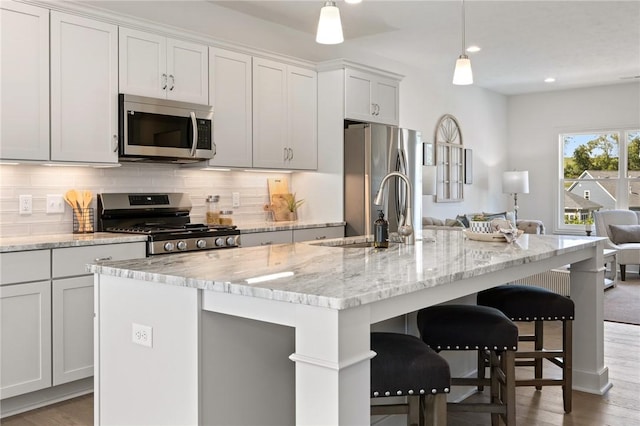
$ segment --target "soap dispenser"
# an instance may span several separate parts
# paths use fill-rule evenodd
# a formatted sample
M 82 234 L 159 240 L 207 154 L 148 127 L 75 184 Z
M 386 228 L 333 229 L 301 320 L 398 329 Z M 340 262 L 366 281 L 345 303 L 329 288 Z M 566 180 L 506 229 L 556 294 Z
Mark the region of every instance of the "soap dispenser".
M 378 219 L 374 223 L 374 248 L 388 248 L 389 244 L 388 237 L 388 223 L 385 219 L 383 210 L 378 210 Z

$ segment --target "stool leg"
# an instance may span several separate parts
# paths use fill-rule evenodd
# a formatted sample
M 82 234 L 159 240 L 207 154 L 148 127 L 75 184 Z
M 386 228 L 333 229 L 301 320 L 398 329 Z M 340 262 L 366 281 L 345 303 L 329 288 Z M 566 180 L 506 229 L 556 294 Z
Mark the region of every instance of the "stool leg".
M 441 394 L 429 395 L 424 396 L 422 400 L 424 405 L 424 426 L 447 426 L 447 395 L 443 393 L 439 393 Z
M 572 320 L 563 320 L 563 350 L 564 354 L 563 363 L 563 378 L 564 382 L 563 387 L 563 393 L 564 409 L 566 413 L 570 413 L 572 410 Z
M 502 351 L 501 362 L 501 367 L 505 376 L 504 391 L 502 401 L 506 406 L 506 413 L 504 417 L 504 421 L 507 426 L 516 424 L 515 381 L 515 351 Z
M 407 422 L 407 426 L 422 426 L 423 424 L 421 421 L 421 402 L 422 397 L 416 395 L 414 396 L 408 396 L 407 399 L 408 405 Z
M 485 378 L 487 362 L 486 363 L 487 355 L 487 351 L 480 349 L 482 350 L 478 350 L 477 375 L 478 379 L 483 379 Z M 480 384 L 477 387 L 478 391 L 482 392 L 484 390 L 484 386 Z
M 498 370 L 499 365 L 500 361 L 496 352 L 492 350 L 489 352 L 490 376 L 491 385 L 490 392 L 490 400 L 492 404 L 500 404 L 500 384 Z M 498 426 L 500 423 L 500 413 L 491 413 L 491 422 L 492 426 Z
M 626 265 L 620 264 L 620 271 L 621 281 L 625 281 L 626 279 Z
M 543 345 L 544 325 L 542 320 L 535 321 L 534 330 L 535 338 L 535 351 L 539 352 L 543 350 Z M 536 358 L 535 361 L 534 371 L 535 369 L 534 375 L 535 379 L 542 379 L 543 375 L 543 358 Z M 543 386 L 536 386 L 536 390 L 541 390 Z

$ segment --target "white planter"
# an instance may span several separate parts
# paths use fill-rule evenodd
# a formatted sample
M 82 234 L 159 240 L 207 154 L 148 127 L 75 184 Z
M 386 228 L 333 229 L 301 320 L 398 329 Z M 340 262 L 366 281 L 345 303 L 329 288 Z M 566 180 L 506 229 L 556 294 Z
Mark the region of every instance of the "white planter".
M 490 233 L 494 231 L 492 231 L 491 222 L 489 221 L 472 221 L 474 220 L 470 221 L 470 228 L 471 232 L 480 233 Z

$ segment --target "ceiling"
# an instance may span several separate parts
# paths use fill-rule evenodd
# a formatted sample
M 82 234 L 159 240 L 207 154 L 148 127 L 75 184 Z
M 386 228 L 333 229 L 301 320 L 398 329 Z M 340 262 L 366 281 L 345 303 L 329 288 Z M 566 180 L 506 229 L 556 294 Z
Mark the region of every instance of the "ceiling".
M 467 0 L 465 4 L 466 18 L 466 45 L 479 45 L 483 50 L 470 54 L 476 85 L 506 95 L 540 91 L 610 84 L 640 80 L 640 0 L 618 1 Z M 448 78 L 461 51 L 462 2 L 458 0 L 385 0 L 364 0 L 359 4 L 347 4 L 341 0 L 337 1 L 342 19 L 345 43 L 333 46 L 317 45 L 314 40 L 322 0 L 256 1 L 198 1 L 181 2 L 163 1 L 91 1 L 100 7 L 142 16 L 194 31 L 208 31 L 205 14 L 223 10 L 236 16 L 247 15 L 267 22 L 270 28 L 282 28 L 287 37 L 282 45 L 282 53 L 317 62 L 344 57 L 355 51 L 411 65 Z M 263 40 L 247 41 L 248 26 L 228 31 L 229 38 L 255 44 Z M 198 5 L 198 14 L 187 19 L 187 8 L 195 12 Z M 556 77 L 556 83 L 543 83 L 546 77 Z

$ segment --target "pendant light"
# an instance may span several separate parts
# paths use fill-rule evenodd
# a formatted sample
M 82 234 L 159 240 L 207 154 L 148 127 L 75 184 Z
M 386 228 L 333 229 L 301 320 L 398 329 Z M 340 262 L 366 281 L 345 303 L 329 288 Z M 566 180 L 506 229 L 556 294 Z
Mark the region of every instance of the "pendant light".
M 340 17 L 340 13 L 335 1 L 326 1 L 324 5 L 321 9 L 317 31 L 316 42 L 320 44 L 338 44 L 344 41 Z
M 468 57 L 465 53 L 465 13 L 464 0 L 462 0 L 462 52 L 456 62 L 453 79 L 453 85 L 468 85 L 473 84 L 473 77 L 470 59 Z

